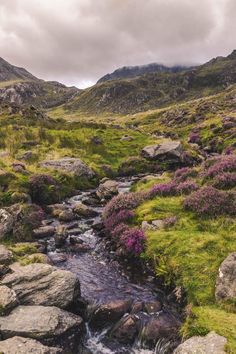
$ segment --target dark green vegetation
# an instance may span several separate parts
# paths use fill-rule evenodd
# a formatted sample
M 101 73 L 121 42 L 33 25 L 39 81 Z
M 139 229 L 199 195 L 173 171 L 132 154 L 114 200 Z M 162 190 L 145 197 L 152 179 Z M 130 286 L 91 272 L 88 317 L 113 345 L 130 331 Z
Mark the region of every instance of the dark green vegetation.
M 195 172 L 188 177 L 200 188 L 212 186 L 223 193 L 235 193 L 235 176 L 226 175 L 221 178 L 204 178 L 201 174 L 203 161 L 213 154 L 236 154 L 236 50 L 226 58 L 217 58 L 202 66 L 175 73 L 166 72 L 148 74 L 130 79 L 114 80 L 98 84 L 82 92 L 74 88 L 68 88 L 58 83 L 45 82 L 28 76 L 25 72 L 14 71 L 9 77 L 5 75 L 0 84 L 0 206 L 8 206 L 17 202 L 26 202 L 28 193 L 35 196 L 36 192 L 32 187 L 32 178 L 39 175 L 43 183 L 38 186 L 41 204 L 55 202 L 73 193 L 78 189 L 94 186 L 103 176 L 129 175 L 158 170 L 164 167 L 140 157 L 140 151 L 144 146 L 158 143 L 166 139 L 180 139 L 187 153 L 194 157 Z M 214 205 L 215 215 L 203 215 L 195 207 L 187 209 L 184 205 L 185 195 L 178 192 L 164 196 L 157 196 L 145 200 L 136 210 L 135 222 L 139 227 L 143 220 L 150 221 L 157 219 L 178 218 L 176 223 L 164 229 L 147 231 L 147 247 L 144 257 L 152 260 L 157 274 L 166 284 L 178 287 L 187 299 L 186 320 L 182 330 L 182 336 L 203 335 L 213 330 L 229 339 L 228 352 L 236 353 L 236 311 L 234 301 L 220 304 L 215 301 L 215 284 L 219 266 L 229 253 L 236 251 L 236 229 L 235 216 L 231 213 L 219 213 Z M 63 157 L 79 157 L 95 171 L 96 176 L 92 179 L 76 177 L 69 173 L 56 172 L 40 167 L 40 161 Z M 148 190 L 154 185 L 169 182 L 173 177 L 173 172 L 167 172 L 159 178 L 138 183 L 136 190 Z M 23 245 L 13 248 L 15 258 L 25 257 L 32 251 Z M 41 110 L 50 106 L 51 110 Z M 21 163 L 23 168 L 16 168 Z M 27 233 L 24 228 L 19 231 Z

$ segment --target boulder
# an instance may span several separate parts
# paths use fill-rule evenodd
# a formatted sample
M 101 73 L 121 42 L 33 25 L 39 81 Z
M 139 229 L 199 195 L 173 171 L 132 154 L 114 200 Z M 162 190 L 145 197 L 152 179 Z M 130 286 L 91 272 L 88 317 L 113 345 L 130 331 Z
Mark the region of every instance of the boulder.
M 40 163 L 41 167 L 49 168 L 60 171 L 67 172 L 74 174 L 76 176 L 83 177 L 92 178 L 96 175 L 95 174 L 92 169 L 91 169 L 83 162 L 78 158 L 60 158 L 62 159 L 44 161 Z
M 5 247 L 6 246 L 0 245 L 0 264 L 4 265 L 8 264 L 13 260 L 13 256 L 12 252 Z
M 75 205 L 73 209 L 74 213 L 78 215 L 84 217 L 88 217 L 86 218 L 97 216 L 98 213 L 93 209 L 80 202 Z
M 160 301 L 157 300 L 155 301 L 146 302 L 144 306 L 144 311 L 149 314 L 150 314 L 150 315 L 158 312 L 161 311 L 162 307 L 162 305 Z
M 49 213 L 54 217 L 58 217 L 59 216 L 61 212 L 69 210 L 68 209 L 68 207 L 64 204 L 57 204 L 59 203 L 56 204 L 48 205 L 46 208 Z
M 7 354 L 57 354 L 62 353 L 62 350 L 58 348 L 54 347 L 50 347 L 46 346 L 35 340 L 17 336 L 13 337 L 2 341 L 0 341 L 0 353 Z
M 210 332 L 209 334 L 204 337 L 199 336 L 195 336 L 187 340 L 183 343 L 181 344 L 175 349 L 174 354 L 225 354 L 226 352 L 224 348 L 228 340 L 224 337 L 219 335 L 214 332 Z
M 13 216 L 6 210 L 4 209 L 0 209 L 0 239 L 2 239 L 9 233 L 13 230 L 14 220 Z
M 76 217 L 72 211 L 68 209 L 68 210 L 61 211 L 58 216 L 58 219 L 61 221 L 68 222 L 73 221 Z
M 100 328 L 107 327 L 108 324 L 110 324 L 114 323 L 120 319 L 125 313 L 129 312 L 130 308 L 131 308 L 132 302 L 131 300 L 116 300 L 118 301 L 114 301 L 104 304 L 100 305 L 94 312 L 91 317 L 90 321 L 90 325 L 95 328 Z
M 216 286 L 215 295 L 217 300 L 220 301 L 232 299 L 236 299 L 236 252 L 234 252 L 229 255 L 222 263 L 219 269 L 219 272 L 218 277 L 216 282 Z
M 72 351 L 81 339 L 81 335 L 83 327 L 83 320 L 78 316 L 53 306 L 54 307 L 34 306 L 20 306 L 12 311 L 10 315 L 4 317 L 0 317 L 0 331 L 3 339 L 10 338 L 16 336 L 20 336 L 34 339 L 38 339 L 44 344 L 57 344 L 63 347 L 68 354 L 74 351 Z
M 14 267 L 14 272 L 5 276 L 1 283 L 12 288 L 16 293 L 20 303 L 24 305 L 35 305 L 56 306 L 64 309 L 73 304 L 80 296 L 80 286 L 79 281 L 75 274 L 71 273 L 70 271 L 62 270 L 48 264 L 35 263 L 25 266 L 20 266 Z
M 127 315 L 129 316 L 124 316 L 114 327 L 111 332 L 111 336 L 119 341 L 119 342 L 127 344 L 129 343 L 133 343 L 135 339 L 139 332 L 140 326 L 140 321 L 138 317 L 134 315 Z
M 49 225 L 47 226 L 42 226 L 38 228 L 33 230 L 33 236 L 36 238 L 41 238 L 50 237 L 54 235 L 55 231 L 55 227 Z
M 119 139 L 122 141 L 133 141 L 134 140 L 132 136 L 125 135 L 121 137 L 123 138 Z
M 118 185 L 119 185 L 116 181 L 112 180 L 106 180 L 106 181 L 100 184 L 98 188 L 96 193 L 99 198 L 101 199 L 105 199 L 107 200 L 112 198 L 113 196 L 118 194 Z
M 144 343 L 148 346 L 153 347 L 160 338 L 173 338 L 178 335 L 178 331 L 180 327 L 180 322 L 170 314 L 164 312 L 158 315 L 152 316 L 145 326 L 143 332 L 143 336 L 142 336 Z
M 167 141 L 160 144 L 158 144 L 144 147 L 141 152 L 141 154 L 144 158 L 161 162 L 164 161 L 168 163 L 177 163 L 183 160 L 183 149 L 182 145 L 180 141 Z
M 4 315 L 11 311 L 18 303 L 17 297 L 15 292 L 11 289 L 6 286 L 0 286 L 0 314 L 3 315 Z

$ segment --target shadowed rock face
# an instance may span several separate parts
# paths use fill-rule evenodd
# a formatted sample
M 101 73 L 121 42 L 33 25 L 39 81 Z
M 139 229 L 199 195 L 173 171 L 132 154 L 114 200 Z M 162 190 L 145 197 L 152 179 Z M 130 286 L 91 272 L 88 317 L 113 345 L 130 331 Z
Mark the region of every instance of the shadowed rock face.
M 70 353 L 75 348 L 75 344 L 81 340 L 82 329 L 82 319 L 78 316 L 57 308 L 55 307 L 33 306 L 19 306 L 8 316 L 0 318 L 0 329 L 3 340 L 15 336 L 21 336 L 40 340 L 44 344 L 59 344 Z
M 36 264 L 38 263 L 25 266 L 20 266 L 14 267 L 14 272 L 8 275 L 2 280 L 2 284 L 11 287 L 16 293 L 20 303 L 24 305 L 36 305 L 57 306 L 64 309 L 73 304 L 80 296 L 80 284 L 76 275 L 68 271 L 57 269 L 57 268 L 47 264 Z
M 222 263 L 219 269 L 219 273 L 216 284 L 216 289 L 215 294 L 216 298 L 218 301 L 222 301 L 236 298 L 236 252 L 234 252 L 229 255 Z
M 28 353 L 28 354 L 32 353 L 37 354 L 57 354 L 62 353 L 62 350 L 58 348 L 52 347 L 50 347 L 43 345 L 39 342 L 33 339 L 29 339 L 17 336 L 15 336 L 15 337 L 7 339 L 3 341 L 0 341 L 0 352 L 4 353 L 5 354 L 24 354 Z
M 197 336 L 195 336 L 189 339 L 177 347 L 175 351 L 174 350 L 174 354 L 192 354 L 196 353 L 197 354 L 222 354 L 226 353 L 224 349 L 225 346 L 227 342 L 226 338 L 216 334 L 215 332 L 210 332 L 207 336 L 203 337 Z
M 23 80 L 40 80 L 34 76 L 26 70 L 23 68 L 22 68 L 12 65 L 6 61 L 2 58 L 0 58 L 0 81 L 7 81 L 20 79 Z

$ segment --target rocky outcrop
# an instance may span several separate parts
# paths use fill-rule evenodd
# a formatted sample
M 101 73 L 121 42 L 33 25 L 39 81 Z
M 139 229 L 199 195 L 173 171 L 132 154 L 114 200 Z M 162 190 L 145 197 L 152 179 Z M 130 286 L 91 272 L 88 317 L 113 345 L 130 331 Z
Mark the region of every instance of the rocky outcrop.
M 117 194 L 118 194 L 118 184 L 116 181 L 112 180 L 107 180 L 105 181 L 99 185 L 99 186 L 96 193 L 97 195 L 100 199 L 104 199 L 106 200 L 110 199 Z
M 141 152 L 141 154 L 144 158 L 161 162 L 166 161 L 164 162 L 171 163 L 177 163 L 182 161 L 183 159 L 183 149 L 182 145 L 180 141 L 167 141 L 160 144 L 158 144 L 144 147 Z
M 12 252 L 8 250 L 5 246 L 1 245 L 0 246 L 0 264 L 4 265 L 8 264 L 12 261 L 13 257 L 13 256 Z
M 62 270 L 48 264 L 40 264 L 35 263 L 27 266 L 20 266 L 14 267 L 14 273 L 5 276 L 1 283 L 13 289 L 17 295 L 20 304 L 27 305 L 35 305 L 56 306 L 63 309 L 67 308 L 78 300 L 80 296 L 80 286 L 79 281 L 75 274 L 68 271 Z
M 13 216 L 6 210 L 4 209 L 0 209 L 0 239 L 3 239 L 7 234 L 11 232 L 13 228 L 14 220 Z
M 203 337 L 197 336 L 195 336 L 185 341 L 185 342 L 181 344 L 175 349 L 174 354 L 207 354 L 225 354 L 226 352 L 224 348 L 228 340 L 224 337 L 219 335 L 214 332 L 210 332 L 207 336 Z
M 74 174 L 76 176 L 91 178 L 92 178 L 96 175 L 95 174 L 92 169 L 91 169 L 83 162 L 78 158 L 60 158 L 62 159 L 44 161 L 40 163 L 41 167 L 54 169 L 55 170 L 67 172 Z
M 215 296 L 218 301 L 227 300 L 236 298 L 236 252 L 234 252 L 229 255 L 222 263 L 219 269 L 219 272 L 216 284 Z
M 0 341 L 0 352 L 4 354 L 58 354 L 62 353 L 62 350 L 58 348 L 54 347 L 50 347 L 43 345 L 39 342 L 33 339 L 23 338 L 25 337 L 14 336 L 13 338 L 5 339 L 7 340 Z
M 80 340 L 83 327 L 83 322 L 80 317 L 55 307 L 33 306 L 20 306 L 13 310 L 9 316 L 0 317 L 0 331 L 3 339 L 5 339 L 16 336 L 20 336 L 34 339 L 38 339 L 44 344 L 54 345 L 57 344 L 63 347 L 69 353 L 73 352 L 74 347 Z
M 0 286 L 0 314 L 3 315 L 4 315 L 11 311 L 18 303 L 17 297 L 15 292 L 11 289 L 6 286 Z

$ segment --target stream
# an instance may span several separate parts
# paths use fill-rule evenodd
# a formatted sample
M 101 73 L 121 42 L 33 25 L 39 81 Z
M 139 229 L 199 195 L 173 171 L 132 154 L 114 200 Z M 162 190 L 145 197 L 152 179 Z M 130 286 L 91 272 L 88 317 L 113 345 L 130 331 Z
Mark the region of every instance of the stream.
M 113 301 L 130 299 L 136 304 L 144 303 L 151 304 L 159 301 L 165 304 L 165 296 L 162 290 L 157 287 L 153 274 L 143 274 L 142 269 L 132 269 L 126 268 L 119 263 L 116 258 L 114 252 L 108 250 L 106 239 L 100 236 L 99 232 L 95 231 L 93 225 L 98 225 L 101 221 L 101 216 L 104 206 L 100 204 L 89 207 L 97 212 L 97 217 L 87 218 L 83 217 L 69 222 L 60 221 L 55 217 L 48 216 L 47 224 L 57 227 L 66 227 L 69 234 L 63 246 L 59 247 L 55 244 L 54 237 L 48 240 L 47 249 L 48 255 L 56 266 L 62 269 L 68 270 L 76 274 L 80 280 L 82 297 L 88 302 L 91 308 L 96 308 L 102 304 L 106 304 Z M 170 344 L 165 339 L 158 341 L 156 349 L 149 349 L 142 342 L 141 331 L 132 344 L 123 344 L 107 335 L 110 327 L 98 330 L 91 328 L 89 321 L 86 325 L 86 335 L 84 341 L 84 353 L 89 354 L 142 354 L 157 353 L 161 354 L 173 352 L 168 350 Z M 144 324 L 151 318 L 157 317 L 164 313 L 171 318 L 176 319 L 176 312 L 174 316 L 171 309 L 166 305 L 161 308 L 151 313 L 143 309 L 135 315 Z M 88 190 L 64 201 L 63 205 L 70 210 L 77 204 L 82 202 L 85 204 L 88 199 L 93 196 L 96 190 Z M 120 194 L 129 192 L 132 185 L 138 178 L 133 176 L 132 178 L 118 179 L 119 184 L 118 188 Z M 83 246 L 82 252 L 74 251 L 71 245 L 71 238 L 74 244 Z M 125 314 L 124 317 L 129 315 Z

